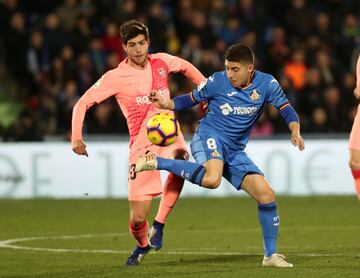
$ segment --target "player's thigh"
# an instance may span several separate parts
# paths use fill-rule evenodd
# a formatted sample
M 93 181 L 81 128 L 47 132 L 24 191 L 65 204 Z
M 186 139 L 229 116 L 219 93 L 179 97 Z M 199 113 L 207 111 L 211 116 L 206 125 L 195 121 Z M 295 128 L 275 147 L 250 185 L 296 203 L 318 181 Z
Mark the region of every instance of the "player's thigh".
M 143 155 L 150 151 L 154 151 L 152 146 L 137 150 L 131 150 L 129 158 L 129 163 L 128 186 L 128 196 L 130 201 L 143 201 L 150 200 L 154 197 L 162 193 L 162 183 L 160 173 L 159 171 L 147 171 L 135 173 L 135 163 L 138 158 Z
M 266 203 L 270 203 L 275 201 L 275 194 L 273 190 L 270 186 L 266 179 L 262 175 L 258 174 L 249 174 L 244 177 L 241 187 L 246 192 L 259 203 L 266 204 Z
M 203 164 L 203 165 L 206 170 L 206 176 L 211 176 L 215 179 L 221 179 L 223 172 L 224 165 L 224 161 L 219 159 L 211 159 L 207 161 Z

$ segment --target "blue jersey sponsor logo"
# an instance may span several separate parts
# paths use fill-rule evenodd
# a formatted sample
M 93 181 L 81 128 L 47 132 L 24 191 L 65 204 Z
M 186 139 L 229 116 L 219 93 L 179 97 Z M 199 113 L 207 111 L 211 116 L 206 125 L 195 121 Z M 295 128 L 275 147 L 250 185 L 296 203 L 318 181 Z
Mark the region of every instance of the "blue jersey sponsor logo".
M 219 107 L 224 115 L 226 116 L 230 114 L 241 115 L 251 115 L 256 114 L 259 109 L 259 107 L 241 107 L 237 106 L 231 107 L 231 105 L 229 103 L 225 103 Z

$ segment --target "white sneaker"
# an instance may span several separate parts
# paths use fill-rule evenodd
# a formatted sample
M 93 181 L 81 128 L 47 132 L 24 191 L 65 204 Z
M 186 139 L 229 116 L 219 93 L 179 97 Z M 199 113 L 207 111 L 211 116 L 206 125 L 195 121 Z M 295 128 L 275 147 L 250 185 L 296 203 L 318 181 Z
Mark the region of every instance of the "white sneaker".
M 138 158 L 136 162 L 135 171 L 137 173 L 142 171 L 155 170 L 157 169 L 157 165 L 156 154 L 152 152 L 150 152 L 145 155 Z
M 276 253 L 275 253 L 268 257 L 266 256 L 264 256 L 262 264 L 262 266 L 267 267 L 293 267 L 293 264 L 289 263 L 286 261 L 285 260 L 286 257 L 284 255 Z

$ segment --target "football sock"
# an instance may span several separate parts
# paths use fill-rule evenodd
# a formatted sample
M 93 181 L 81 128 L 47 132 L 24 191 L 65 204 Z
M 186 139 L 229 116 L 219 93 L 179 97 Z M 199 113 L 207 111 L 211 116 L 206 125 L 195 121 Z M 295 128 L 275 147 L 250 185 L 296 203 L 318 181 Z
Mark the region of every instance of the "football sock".
M 204 167 L 202 165 L 184 160 L 168 159 L 163 158 L 161 157 L 157 157 L 157 169 L 160 170 L 166 170 L 191 182 L 196 184 L 201 185 L 201 183 L 206 171 Z
M 164 188 L 161 199 L 157 215 L 156 214 L 155 220 L 163 224 L 165 223 L 168 216 L 175 204 L 180 194 L 183 187 L 184 181 L 182 178 L 172 173 L 169 173 L 168 177 L 165 183 Z
M 137 242 L 137 245 L 140 247 L 145 247 L 149 245 L 148 236 L 149 225 L 147 221 L 145 221 L 141 224 L 139 226 L 135 226 L 133 222 L 130 219 L 129 222 L 129 228 L 130 232 Z
M 354 178 L 355 186 L 355 190 L 358 198 L 360 201 L 360 171 L 359 169 L 357 170 L 352 170 L 352 174 Z
M 263 240 L 264 250 L 264 256 L 270 256 L 277 251 L 277 244 L 278 228 L 280 223 L 279 218 L 277 211 L 276 202 L 265 204 L 258 204 L 258 213 L 259 221 L 262 227 Z

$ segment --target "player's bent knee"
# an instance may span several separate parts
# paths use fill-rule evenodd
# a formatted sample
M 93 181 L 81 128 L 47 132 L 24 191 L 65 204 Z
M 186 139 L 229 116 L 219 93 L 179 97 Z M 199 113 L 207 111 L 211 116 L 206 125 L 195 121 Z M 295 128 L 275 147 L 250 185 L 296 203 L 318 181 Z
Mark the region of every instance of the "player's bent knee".
M 208 175 L 210 176 L 205 175 L 202 181 L 201 186 L 211 189 L 215 189 L 220 186 L 221 181 L 221 177 L 213 176 Z
M 275 193 L 273 189 L 269 188 L 268 189 L 262 192 L 256 198 L 258 203 L 265 204 L 270 203 L 275 201 Z
M 137 221 L 132 221 L 133 226 L 136 228 L 140 227 L 144 225 L 145 219 L 144 221 L 140 221 L 136 220 Z
M 130 219 L 134 226 L 137 227 L 143 225 L 143 224 L 146 220 L 146 216 L 141 214 L 133 213 L 133 215 L 131 215 Z

